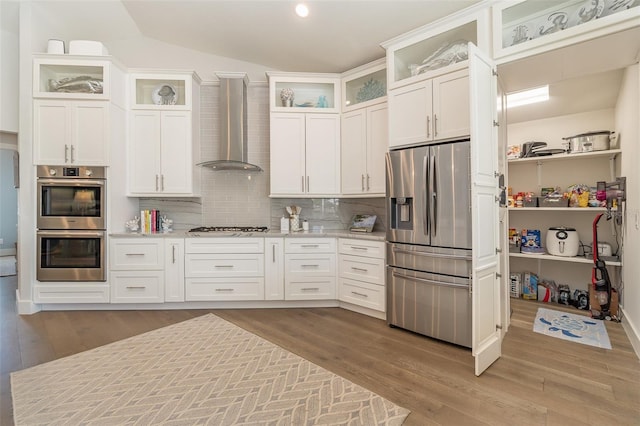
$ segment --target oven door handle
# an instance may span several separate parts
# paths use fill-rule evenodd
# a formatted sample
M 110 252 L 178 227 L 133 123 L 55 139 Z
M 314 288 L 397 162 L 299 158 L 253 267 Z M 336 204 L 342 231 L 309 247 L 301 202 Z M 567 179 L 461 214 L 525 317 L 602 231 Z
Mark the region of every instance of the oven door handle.
M 59 179 L 43 178 L 39 178 L 37 183 L 46 184 L 60 184 L 62 183 L 66 186 L 105 186 L 105 180 L 77 179 Z
M 80 231 L 74 230 L 70 231 L 56 230 L 38 230 L 36 234 L 40 236 L 51 237 L 104 237 L 104 231 Z

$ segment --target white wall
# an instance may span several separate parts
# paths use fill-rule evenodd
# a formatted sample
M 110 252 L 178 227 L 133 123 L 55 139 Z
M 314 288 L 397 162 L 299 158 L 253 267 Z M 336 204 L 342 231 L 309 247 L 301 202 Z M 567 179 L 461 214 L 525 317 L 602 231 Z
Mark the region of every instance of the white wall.
M 16 83 L 18 80 L 18 64 L 19 50 L 18 25 L 19 7 L 17 2 L 0 1 L 0 94 L 0 132 L 6 132 L 17 133 L 18 129 L 18 86 Z
M 640 354 L 640 264 L 640 210 L 640 78 L 639 64 L 637 64 L 626 69 L 616 109 L 616 127 L 620 133 L 620 140 L 623 151 L 621 167 L 621 175 L 627 177 L 627 191 L 623 277 L 624 283 L 624 289 L 622 294 L 623 324 L 637 354 Z

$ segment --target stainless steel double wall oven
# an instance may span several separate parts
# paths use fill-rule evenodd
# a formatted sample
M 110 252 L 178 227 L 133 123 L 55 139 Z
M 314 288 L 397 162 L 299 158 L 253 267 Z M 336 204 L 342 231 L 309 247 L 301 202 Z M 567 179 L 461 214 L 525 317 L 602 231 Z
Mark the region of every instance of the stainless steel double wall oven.
M 104 167 L 38 166 L 37 171 L 38 212 L 37 217 L 37 272 L 36 276 L 38 281 L 106 281 L 105 258 L 106 208 L 106 176 Z

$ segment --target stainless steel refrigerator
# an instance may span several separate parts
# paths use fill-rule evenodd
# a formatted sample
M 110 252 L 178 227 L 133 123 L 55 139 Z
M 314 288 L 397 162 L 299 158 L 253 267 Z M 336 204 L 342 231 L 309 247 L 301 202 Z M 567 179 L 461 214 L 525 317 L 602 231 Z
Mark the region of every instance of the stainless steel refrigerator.
M 470 159 L 470 140 L 452 142 L 415 147 L 388 152 L 386 159 L 387 256 L 387 321 L 389 325 L 398 327 L 467 347 L 472 347 L 471 287 L 472 257 Z

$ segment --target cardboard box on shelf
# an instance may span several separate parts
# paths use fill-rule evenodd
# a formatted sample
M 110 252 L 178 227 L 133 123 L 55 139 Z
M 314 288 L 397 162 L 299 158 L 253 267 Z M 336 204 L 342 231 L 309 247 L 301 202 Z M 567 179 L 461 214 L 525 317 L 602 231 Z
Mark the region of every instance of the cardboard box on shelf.
M 536 274 L 529 272 L 525 272 L 522 285 L 522 298 L 529 300 L 537 300 L 538 296 L 537 292 L 538 278 Z

